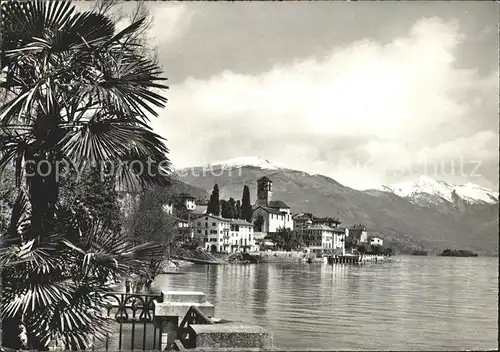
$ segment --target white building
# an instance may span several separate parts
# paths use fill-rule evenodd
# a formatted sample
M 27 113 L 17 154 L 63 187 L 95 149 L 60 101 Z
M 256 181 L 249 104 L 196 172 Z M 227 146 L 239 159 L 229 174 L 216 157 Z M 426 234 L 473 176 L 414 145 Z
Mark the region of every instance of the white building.
M 184 239 L 190 238 L 194 238 L 194 231 L 193 227 L 189 224 L 188 220 L 175 217 L 173 217 L 174 220 L 179 233 L 183 235 Z
M 368 243 L 371 247 L 371 245 L 378 246 L 383 246 L 383 241 L 380 237 L 374 236 L 372 236 L 368 238 Z
M 229 250 L 230 246 L 230 219 L 226 219 L 213 215 L 205 214 L 193 220 L 194 224 L 194 236 L 197 238 L 202 238 L 205 244 L 204 246 L 207 251 L 216 252 L 224 252 Z
M 193 210 L 193 214 L 205 214 L 208 206 L 208 201 L 206 200 L 200 200 L 196 202 L 196 208 Z
M 255 226 L 255 232 L 264 233 L 271 233 L 276 232 L 280 228 L 287 228 L 293 231 L 294 225 L 290 209 L 284 202 L 278 200 L 274 201 L 271 200 L 272 196 L 272 181 L 266 177 L 261 177 L 257 182 L 257 201 L 253 208 L 252 220 Z
M 163 210 L 166 214 L 173 215 L 174 209 L 173 203 L 171 202 L 164 204 L 162 207 Z
M 348 229 L 346 228 L 332 228 L 333 232 L 332 242 L 333 246 L 333 249 L 338 251 L 342 253 L 342 255 L 345 255 L 345 242 L 348 235 Z
M 186 193 L 182 193 L 172 198 L 174 199 L 172 200 L 176 203 L 175 205 L 179 206 L 183 206 L 185 207 L 187 211 L 191 212 L 195 210 L 196 208 L 196 201 L 195 203 L 196 198 Z
M 334 229 L 328 226 L 324 225 L 313 225 L 311 226 L 305 227 L 300 230 L 304 243 L 307 252 L 312 252 L 312 253 L 324 251 L 333 251 L 334 247 Z
M 241 219 L 231 219 L 230 224 L 230 236 L 229 241 L 230 245 L 229 252 L 251 252 L 255 250 L 255 240 L 253 232 L 253 224 Z

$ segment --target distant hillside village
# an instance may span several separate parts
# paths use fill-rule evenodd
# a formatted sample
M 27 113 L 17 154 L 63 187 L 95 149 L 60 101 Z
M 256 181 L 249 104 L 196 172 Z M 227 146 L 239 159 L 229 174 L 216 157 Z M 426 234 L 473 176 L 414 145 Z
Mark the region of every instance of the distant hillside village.
M 369 236 L 365 227 L 361 225 L 355 225 L 348 227 L 341 226 L 339 219 L 328 217 L 318 217 L 311 213 L 302 212 L 292 215 L 291 208 L 281 201 L 272 199 L 272 181 L 267 177 L 263 177 L 257 180 L 257 191 L 255 204 L 250 205 L 250 196 L 247 186 L 243 191 L 242 201 L 226 200 L 219 201 L 218 186 L 215 186 L 210 200 L 199 200 L 187 193 L 182 193 L 173 197 L 168 203 L 163 206 L 164 211 L 174 217 L 177 227 L 183 235 L 184 239 L 201 247 L 208 251 L 222 253 L 253 252 L 269 249 L 275 249 L 302 250 L 307 253 L 320 253 L 325 254 L 332 253 L 345 255 L 346 249 L 351 250 L 360 246 L 383 247 L 383 239 L 377 236 Z

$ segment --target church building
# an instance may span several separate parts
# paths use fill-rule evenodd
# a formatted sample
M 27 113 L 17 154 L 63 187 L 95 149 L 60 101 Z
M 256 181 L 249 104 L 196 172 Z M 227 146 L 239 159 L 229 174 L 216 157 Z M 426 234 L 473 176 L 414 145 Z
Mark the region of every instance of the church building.
M 254 224 L 255 232 L 264 233 L 271 233 L 275 232 L 280 228 L 286 228 L 293 230 L 294 225 L 290 208 L 283 202 L 279 200 L 272 200 L 272 182 L 269 178 L 265 176 L 257 180 L 257 197 L 255 205 L 253 207 L 253 215 L 252 220 Z

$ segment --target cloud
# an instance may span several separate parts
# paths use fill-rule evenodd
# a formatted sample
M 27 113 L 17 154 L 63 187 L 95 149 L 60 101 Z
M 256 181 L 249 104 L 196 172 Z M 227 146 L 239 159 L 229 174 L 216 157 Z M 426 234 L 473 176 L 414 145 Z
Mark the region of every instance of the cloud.
M 169 105 L 162 113 L 161 119 L 154 121 L 155 129 L 168 138 L 174 163 L 180 167 L 243 155 L 258 154 L 302 170 L 326 174 L 353 187 L 364 188 L 387 181 L 387 170 L 421 162 L 422 158 L 435 157 L 449 160 L 461 156 L 473 159 L 498 159 L 498 153 L 491 153 L 492 141 L 498 140 L 498 71 L 482 78 L 475 70 L 456 67 L 456 51 L 465 38 L 456 21 L 444 21 L 438 18 L 423 18 L 406 33 L 386 44 L 367 39 L 332 49 L 329 55 L 276 65 L 269 71 L 255 76 L 226 71 L 205 80 L 190 78 L 179 84 L 172 85 L 169 91 Z M 360 173 L 358 163 L 366 165 Z
M 168 43 L 180 38 L 189 28 L 193 12 L 188 10 L 186 5 L 181 3 L 171 3 L 154 3 L 154 6 L 148 6 L 148 12 L 152 22 L 151 27 L 147 33 L 148 40 L 159 46 L 163 44 Z M 118 9 L 124 17 L 117 23 L 117 30 L 122 30 L 131 24 L 130 15 L 136 11 L 135 2 L 131 4 L 122 4 Z
M 181 3 L 161 3 L 153 7 L 152 15 L 153 17 L 153 27 L 151 31 L 151 37 L 155 39 L 155 44 L 160 45 L 166 42 L 172 41 L 181 38 L 184 33 L 188 30 L 191 22 L 192 12 L 188 10 L 186 5 Z

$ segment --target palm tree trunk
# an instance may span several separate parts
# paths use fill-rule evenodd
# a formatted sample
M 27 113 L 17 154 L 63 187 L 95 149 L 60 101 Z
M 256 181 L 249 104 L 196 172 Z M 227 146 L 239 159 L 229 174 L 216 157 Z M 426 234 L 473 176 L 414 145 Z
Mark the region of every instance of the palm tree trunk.
M 24 333 L 25 329 L 23 329 L 24 325 L 19 317 L 11 318 L 3 319 L 2 324 L 2 347 L 10 348 L 16 350 L 24 350 L 28 349 L 28 345 L 23 333 Z
M 58 188 L 56 164 L 53 156 L 45 157 L 44 152 L 35 152 L 35 147 L 27 152 L 26 171 L 26 177 L 31 206 L 31 220 L 30 237 L 40 240 L 45 236 L 52 233 L 55 206 L 58 200 Z M 39 350 L 48 350 L 36 336 L 28 333 L 27 338 L 27 345 L 21 341 L 21 349 L 25 349 L 29 348 Z
M 58 188 L 56 164 L 54 160 L 40 156 L 44 152 L 39 152 L 37 156 L 33 150 L 28 153 L 26 164 L 26 175 L 32 211 L 31 228 L 34 235 L 41 235 L 50 233 L 52 222 L 54 215 L 53 210 L 58 198 Z
M 2 292 L 3 284 L 2 286 L 3 280 L 3 271 L 1 266 L 0 269 L 0 303 L 2 300 Z M 0 349 L 3 344 L 2 342 L 3 340 L 2 319 L 0 319 Z

